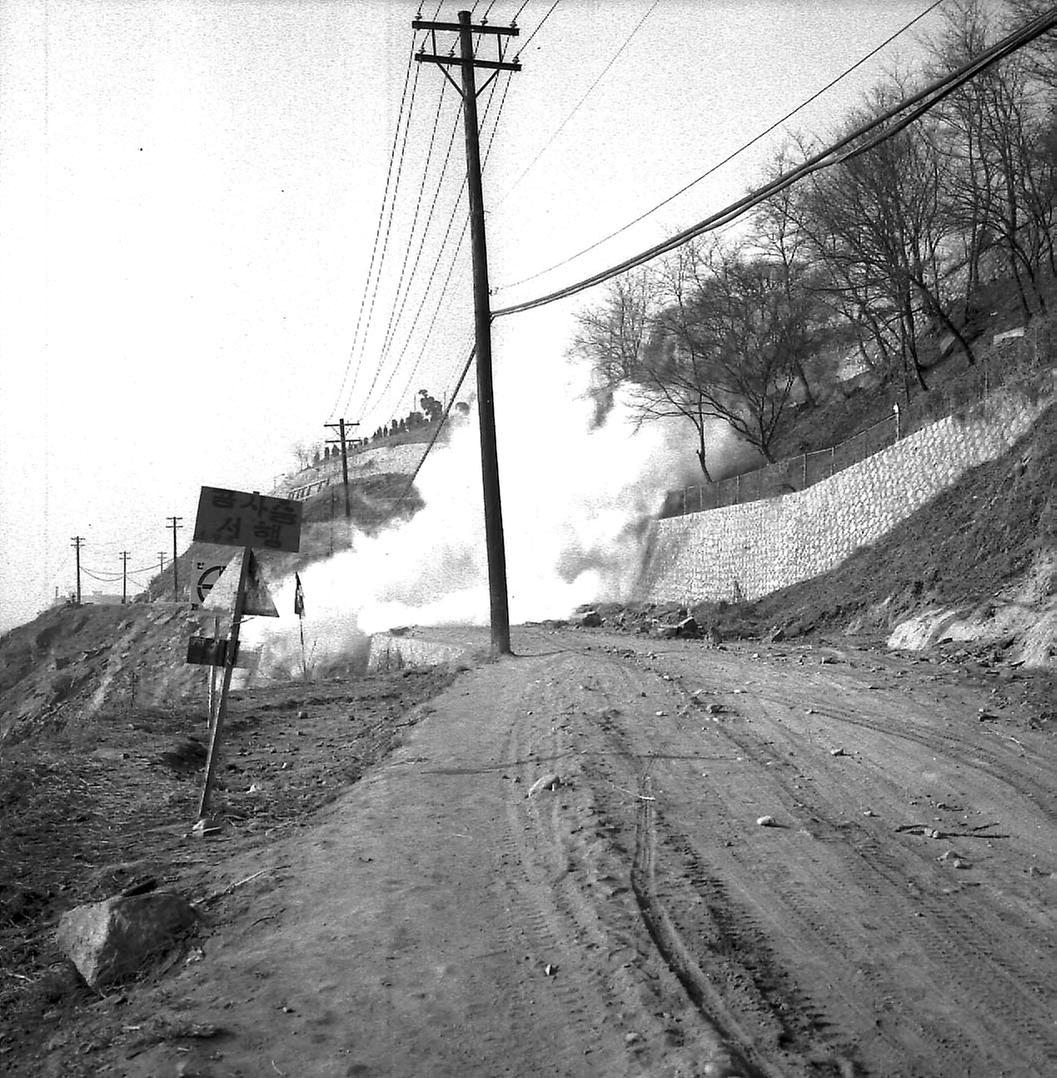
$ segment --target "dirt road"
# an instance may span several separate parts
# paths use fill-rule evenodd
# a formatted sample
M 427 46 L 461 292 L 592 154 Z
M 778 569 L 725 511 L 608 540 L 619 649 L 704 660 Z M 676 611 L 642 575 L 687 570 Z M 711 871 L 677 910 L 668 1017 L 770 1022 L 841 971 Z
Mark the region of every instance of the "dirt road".
M 1057 805 L 1054 740 L 981 687 L 947 678 L 933 667 L 864 653 L 770 648 L 765 653 L 583 632 L 526 629 L 515 632 L 516 657 L 463 672 L 387 761 L 375 767 L 308 830 L 223 866 L 233 882 L 261 872 L 220 904 L 199 956 L 146 992 L 133 993 L 111 1047 L 97 1051 L 97 1073 L 136 1076 L 314 1076 L 800 1075 L 972 1076 L 1057 1074 Z M 137 1049 L 131 1029 L 163 1012 L 188 1034 Z

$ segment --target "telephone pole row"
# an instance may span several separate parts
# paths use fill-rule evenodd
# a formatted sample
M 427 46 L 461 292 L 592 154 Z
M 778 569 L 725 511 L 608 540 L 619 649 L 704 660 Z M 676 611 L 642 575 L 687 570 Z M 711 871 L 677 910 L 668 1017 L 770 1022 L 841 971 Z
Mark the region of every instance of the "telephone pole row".
M 130 555 L 130 551 L 121 551 L 119 555 L 121 557 L 123 566 L 122 583 L 122 604 L 127 604 L 127 565 Z
M 521 71 L 521 63 L 477 59 L 474 55 L 473 35 L 490 35 L 498 41 L 498 36 L 518 36 L 518 28 L 471 24 L 471 12 L 459 11 L 457 23 L 412 20 L 412 29 L 430 30 L 432 53 L 421 51 L 414 56 L 417 62 L 436 63 L 462 97 L 471 228 L 477 379 L 486 543 L 489 579 L 492 655 L 506 655 L 511 653 L 505 553 L 496 439 L 492 371 L 491 326 L 485 222 L 481 173 L 477 97 L 502 70 Z M 437 31 L 458 31 L 461 52 L 458 57 L 443 55 L 437 43 Z M 489 69 L 493 72 L 478 89 L 476 84 L 475 68 Z M 447 66 L 460 66 L 462 82 L 461 88 L 446 71 Z
M 346 427 L 359 427 L 359 422 L 348 422 L 342 418 L 336 423 L 324 423 L 325 428 L 338 430 L 339 434 L 338 439 L 327 439 L 325 444 L 340 444 L 341 450 L 343 479 L 345 516 L 347 521 L 351 519 L 350 499 L 348 477 L 347 454 Z
M 174 601 L 179 601 L 178 575 L 177 554 L 177 530 L 182 529 L 182 517 L 174 516 L 166 517 L 167 523 L 167 527 L 171 528 L 173 533 L 172 560 L 174 588 Z
M 78 535 L 71 538 L 71 544 L 75 550 L 76 570 L 76 604 L 81 606 L 81 577 L 80 552 L 81 546 L 86 542 L 85 538 Z

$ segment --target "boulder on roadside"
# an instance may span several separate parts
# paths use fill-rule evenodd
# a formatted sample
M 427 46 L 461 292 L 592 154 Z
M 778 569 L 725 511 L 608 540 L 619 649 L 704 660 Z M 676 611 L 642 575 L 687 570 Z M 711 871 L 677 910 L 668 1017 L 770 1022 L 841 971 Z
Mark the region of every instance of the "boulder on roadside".
M 660 639 L 670 639 L 679 636 L 679 626 L 677 625 L 655 621 L 651 626 L 649 630 L 649 636 Z
M 96 988 L 133 979 L 166 954 L 197 926 L 198 915 L 189 902 L 180 895 L 167 892 L 155 892 L 128 897 L 116 896 L 101 902 L 76 907 L 62 916 L 56 934 L 57 944 L 90 986 Z
M 548 773 L 538 779 L 533 783 L 528 792 L 528 797 L 532 797 L 541 792 L 555 789 L 561 785 L 562 781 L 559 775 L 555 773 Z
M 583 628 L 596 627 L 601 627 L 603 624 L 603 619 L 597 610 L 589 610 L 577 615 L 574 619 L 573 624 Z
M 677 635 L 684 638 L 696 638 L 699 636 L 700 628 L 696 619 L 692 616 L 688 616 L 678 623 L 677 628 Z

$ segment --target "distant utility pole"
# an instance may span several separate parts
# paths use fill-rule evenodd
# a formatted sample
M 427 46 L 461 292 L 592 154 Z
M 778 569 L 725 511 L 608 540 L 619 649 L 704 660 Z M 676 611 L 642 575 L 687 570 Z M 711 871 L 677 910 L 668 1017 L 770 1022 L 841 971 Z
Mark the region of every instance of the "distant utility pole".
M 158 552 L 159 560 L 159 574 L 164 573 L 164 560 L 165 554 L 162 550 Z
M 124 605 L 127 601 L 127 563 L 131 553 L 127 551 L 121 551 L 119 555 L 121 557 L 123 565 L 123 577 L 122 604 Z
M 359 422 L 347 422 L 342 418 L 336 423 L 325 423 L 324 427 L 339 430 L 339 437 L 335 439 L 327 439 L 326 444 L 340 444 L 341 450 L 344 494 L 345 520 L 351 520 L 351 514 L 348 478 L 346 431 L 346 426 L 359 427 Z
M 491 615 L 491 642 L 493 655 L 511 654 L 505 554 L 496 440 L 492 370 L 491 327 L 485 222 L 479 144 L 477 97 L 502 70 L 521 71 L 521 63 L 477 59 L 474 55 L 473 35 L 518 36 L 517 26 L 506 27 L 471 24 L 471 12 L 459 11 L 457 23 L 412 20 L 412 28 L 431 31 L 432 53 L 418 52 L 415 61 L 436 63 L 462 96 L 471 227 L 477 380 L 485 524 Z M 460 57 L 442 55 L 435 36 L 438 31 L 458 31 L 460 43 Z M 493 72 L 478 90 L 474 68 L 489 69 Z M 446 66 L 461 67 L 462 87 L 458 86 L 447 72 Z
M 173 561 L 174 601 L 179 601 L 178 575 L 177 558 L 177 530 L 182 528 L 182 517 L 173 516 L 167 518 L 167 526 L 172 528 L 173 536 Z
M 85 541 L 84 537 L 79 536 L 75 536 L 71 538 L 72 545 L 75 550 L 76 568 L 76 602 L 78 606 L 81 605 L 81 583 L 80 550 Z

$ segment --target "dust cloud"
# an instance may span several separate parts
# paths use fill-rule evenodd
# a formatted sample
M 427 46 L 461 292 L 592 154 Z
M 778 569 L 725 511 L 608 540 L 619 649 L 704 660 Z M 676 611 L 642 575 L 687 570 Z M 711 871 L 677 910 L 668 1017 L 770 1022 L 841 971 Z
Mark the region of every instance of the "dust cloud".
M 567 617 L 580 604 L 628 598 L 640 568 L 647 523 L 658 512 L 667 489 L 700 481 L 690 425 L 672 420 L 646 423 L 637 430 L 627 402 L 618 400 L 602 425 L 594 427 L 587 366 L 565 355 L 506 346 L 496 370 L 496 411 L 511 622 Z M 473 403 L 469 415 L 453 423 L 448 443 L 437 445 L 422 468 L 416 484 L 426 506 L 416 515 L 372 536 L 357 534 L 353 548 L 301 570 L 306 607 L 305 638 L 314 663 L 362 650 L 364 634 L 406 625 L 487 624 L 489 616 L 488 580 L 484 533 L 477 411 Z M 283 619 L 247 625 L 249 642 L 264 644 L 266 665 L 297 668 L 302 658 L 297 623 L 293 617 L 293 579 L 273 588 Z M 458 399 L 471 398 L 465 386 Z

